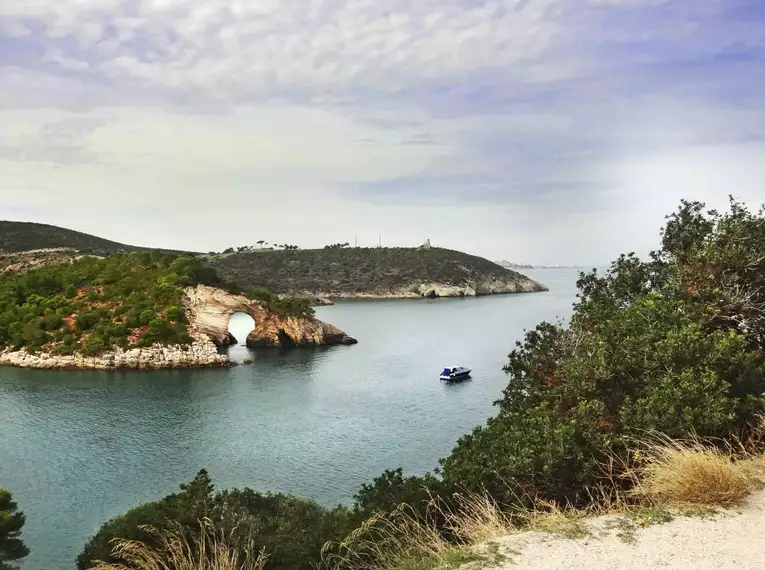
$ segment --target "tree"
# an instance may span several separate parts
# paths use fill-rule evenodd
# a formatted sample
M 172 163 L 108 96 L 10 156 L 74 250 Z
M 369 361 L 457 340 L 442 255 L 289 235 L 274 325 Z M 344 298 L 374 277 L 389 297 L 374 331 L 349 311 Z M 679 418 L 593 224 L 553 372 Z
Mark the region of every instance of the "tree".
M 77 560 L 77 569 L 84 570 L 90 567 L 93 560 L 115 561 L 111 558 L 112 540 L 118 538 L 143 541 L 153 545 L 154 538 L 144 530 L 146 525 L 162 530 L 173 524 L 190 531 L 199 527 L 198 519 L 208 518 L 219 528 L 228 532 L 235 532 L 252 541 L 257 551 L 264 547 L 268 555 L 265 570 L 313 570 L 319 561 L 321 548 L 327 541 L 344 539 L 355 523 L 347 509 L 341 508 L 327 509 L 310 500 L 284 494 L 258 493 L 247 488 L 216 492 L 207 471 L 201 470 L 191 482 L 182 485 L 179 493 L 140 506 L 105 523 L 94 537 L 87 544 Z
M 4 489 L 0 489 L 0 570 L 11 570 L 15 567 L 14 563 L 27 556 L 30 553 L 20 538 L 22 528 L 25 522 L 25 517 L 23 513 L 18 510 L 18 506 L 13 500 L 11 493 Z
M 104 259 L 84 258 L 65 264 L 42 267 L 22 273 L 11 274 L 0 280 L 0 349 L 10 346 L 16 349 L 25 348 L 33 352 L 43 349 L 58 354 L 70 354 L 80 351 L 93 355 L 116 344 L 124 348 L 144 346 L 146 341 L 189 344 L 187 324 L 182 308 L 184 287 L 200 284 L 218 286 L 225 285 L 216 270 L 193 255 L 165 255 L 159 251 L 115 255 Z M 139 330 L 143 326 L 150 327 L 151 331 Z

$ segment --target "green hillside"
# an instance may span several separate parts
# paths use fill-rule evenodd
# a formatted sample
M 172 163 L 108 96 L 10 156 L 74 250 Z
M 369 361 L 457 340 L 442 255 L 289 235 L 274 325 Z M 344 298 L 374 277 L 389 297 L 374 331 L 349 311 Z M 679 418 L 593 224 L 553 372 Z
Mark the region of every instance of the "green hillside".
M 438 248 L 351 248 L 337 245 L 321 249 L 300 250 L 292 246 L 288 249 L 264 249 L 242 248 L 236 252 L 232 249 L 223 253 L 200 256 L 217 270 L 222 278 L 247 290 L 258 289 L 275 293 L 300 294 L 323 293 L 331 296 L 378 295 L 383 296 L 410 293 L 422 283 L 461 287 L 491 280 L 535 284 L 519 273 L 480 257 L 453 250 Z M 14 266 L 16 271 L 62 262 L 69 262 L 76 252 L 102 256 L 107 256 L 122 252 L 151 251 L 147 248 L 128 245 L 59 227 L 35 223 L 0 221 L 0 275 L 4 268 Z M 74 251 L 47 253 L 21 253 L 29 250 L 67 248 Z M 161 250 L 165 253 L 180 254 L 185 252 Z
M 10 273 L 0 277 L 0 347 L 25 348 L 31 352 L 44 349 L 55 354 L 95 354 L 114 345 L 124 348 L 149 346 L 155 343 L 186 344 L 190 342 L 185 313 L 182 307 L 183 287 L 200 283 L 217 284 L 219 280 L 214 270 L 192 256 L 176 256 L 155 252 L 117 254 L 104 259 L 88 256 L 70 263 L 53 265 L 22 273 Z
M 305 292 L 330 292 L 334 294 L 384 293 L 408 287 L 415 283 L 438 283 L 452 285 L 462 285 L 467 282 L 490 279 L 509 280 L 525 280 L 525 276 L 500 266 L 486 259 L 453 250 L 437 248 L 329 248 L 310 250 L 270 250 L 210 256 L 209 260 L 224 278 L 246 287 L 258 287 L 274 291 L 294 293 Z
M 127 245 L 73 230 L 45 224 L 26 222 L 0 221 L 0 252 L 19 252 L 32 250 L 58 248 L 69 248 L 85 253 L 104 255 L 129 251 L 146 251 L 150 248 Z M 177 251 L 163 250 L 169 253 L 182 253 Z

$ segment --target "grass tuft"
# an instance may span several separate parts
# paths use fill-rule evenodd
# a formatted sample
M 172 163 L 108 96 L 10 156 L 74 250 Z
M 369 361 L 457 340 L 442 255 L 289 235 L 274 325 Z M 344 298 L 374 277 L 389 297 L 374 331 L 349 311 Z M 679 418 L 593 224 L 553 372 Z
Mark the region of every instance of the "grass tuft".
M 518 514 L 517 517 L 523 529 L 554 534 L 570 539 L 578 539 L 588 536 L 589 532 L 584 524 L 584 519 L 594 513 L 587 510 L 580 510 L 569 507 L 563 508 L 553 502 L 543 501 L 536 501 L 533 507 Z
M 217 529 L 208 518 L 200 522 L 200 529 L 198 533 L 185 532 L 180 526 L 161 531 L 148 527 L 142 527 L 153 536 L 156 546 L 141 541 L 118 539 L 114 541 L 112 555 L 119 562 L 111 563 L 96 561 L 91 570 L 264 570 L 267 557 L 263 551 L 258 552 L 248 543 L 244 544 L 234 537 L 235 529 L 227 533 L 221 529 Z
M 741 503 L 745 497 L 758 488 L 759 482 L 758 458 L 753 458 L 732 448 L 721 448 L 696 438 L 685 440 L 672 440 L 662 437 L 648 444 L 641 457 L 642 465 L 638 470 L 635 493 L 655 500 L 675 504 L 728 507 Z
M 513 529 L 510 521 L 486 493 L 467 493 L 455 496 L 457 506 L 449 509 L 436 497 L 431 499 L 424 517 L 417 514 L 409 505 L 402 505 L 391 513 L 383 513 L 372 516 L 340 543 L 327 543 L 322 552 L 322 568 L 329 570 L 445 570 L 460 567 L 468 563 L 491 562 L 498 560 L 500 555 L 490 550 L 480 552 L 472 547 L 485 543 L 493 538 L 509 534 Z M 437 519 L 443 526 L 436 525 Z

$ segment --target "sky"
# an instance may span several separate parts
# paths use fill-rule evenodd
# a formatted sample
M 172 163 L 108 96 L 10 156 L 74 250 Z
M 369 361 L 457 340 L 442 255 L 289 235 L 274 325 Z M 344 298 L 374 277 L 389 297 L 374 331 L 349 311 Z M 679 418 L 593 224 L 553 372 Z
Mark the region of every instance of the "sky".
M 264 241 L 314 247 L 339 242 L 411 246 L 425 242 L 497 259 L 546 264 L 603 264 L 628 251 L 645 254 L 656 246 L 664 219 L 685 197 L 724 209 L 730 194 L 756 207 L 765 197 L 765 2 L 755 0 L 0 0 L 0 219 L 53 223 L 130 244 L 207 251 Z

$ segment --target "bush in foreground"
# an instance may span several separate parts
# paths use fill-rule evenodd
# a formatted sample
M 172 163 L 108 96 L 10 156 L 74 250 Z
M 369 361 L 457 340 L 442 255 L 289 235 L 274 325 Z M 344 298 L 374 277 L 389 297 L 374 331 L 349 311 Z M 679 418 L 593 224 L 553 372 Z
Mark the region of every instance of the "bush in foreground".
M 242 558 L 249 552 L 264 550 L 268 555 L 263 564 L 263 570 L 312 570 L 312 563 L 319 561 L 319 553 L 326 542 L 341 539 L 356 525 L 346 508 L 327 509 L 312 501 L 284 494 L 261 494 L 245 488 L 216 492 L 207 471 L 201 470 L 194 480 L 181 486 L 181 491 L 157 501 L 142 505 L 105 523 L 98 532 L 87 544 L 77 560 L 78 570 L 90 569 L 96 560 L 109 564 L 118 564 L 121 558 L 113 552 L 114 540 L 120 540 L 140 543 L 152 550 L 165 548 L 165 532 L 178 529 L 197 529 L 200 520 L 207 520 L 220 532 L 228 533 L 237 544 Z M 246 546 L 248 551 L 240 550 Z
M 119 561 L 115 563 L 101 562 L 96 563 L 91 570 L 264 570 L 267 557 L 263 552 L 255 551 L 251 543 L 243 542 L 236 537 L 235 530 L 228 532 L 216 527 L 208 518 L 199 523 L 199 531 L 194 533 L 176 524 L 172 528 L 162 531 L 148 527 L 144 529 L 151 537 L 156 546 L 141 541 L 118 539 L 113 542 L 112 556 Z
M 13 500 L 11 493 L 4 489 L 0 489 L 0 570 L 9 570 L 15 567 L 11 565 L 27 556 L 29 552 L 21 539 L 21 532 L 25 522 L 24 514 L 18 510 L 18 506 Z
M 484 485 L 503 504 L 517 503 L 517 496 L 532 496 L 579 505 L 588 501 L 591 489 L 607 482 L 600 466 L 611 453 L 625 453 L 629 443 L 652 430 L 677 439 L 691 434 L 724 439 L 756 422 L 765 405 L 765 218 L 762 211 L 754 215 L 733 201 L 729 213 L 705 212 L 701 203 L 685 203 L 669 218 L 662 235 L 662 247 L 645 262 L 630 254 L 619 258 L 603 277 L 594 271 L 579 278 L 579 299 L 569 327 L 544 323 L 528 333 L 509 358 L 506 370 L 510 378 L 496 416 L 461 440 L 441 465 L 445 484 L 475 488 Z

